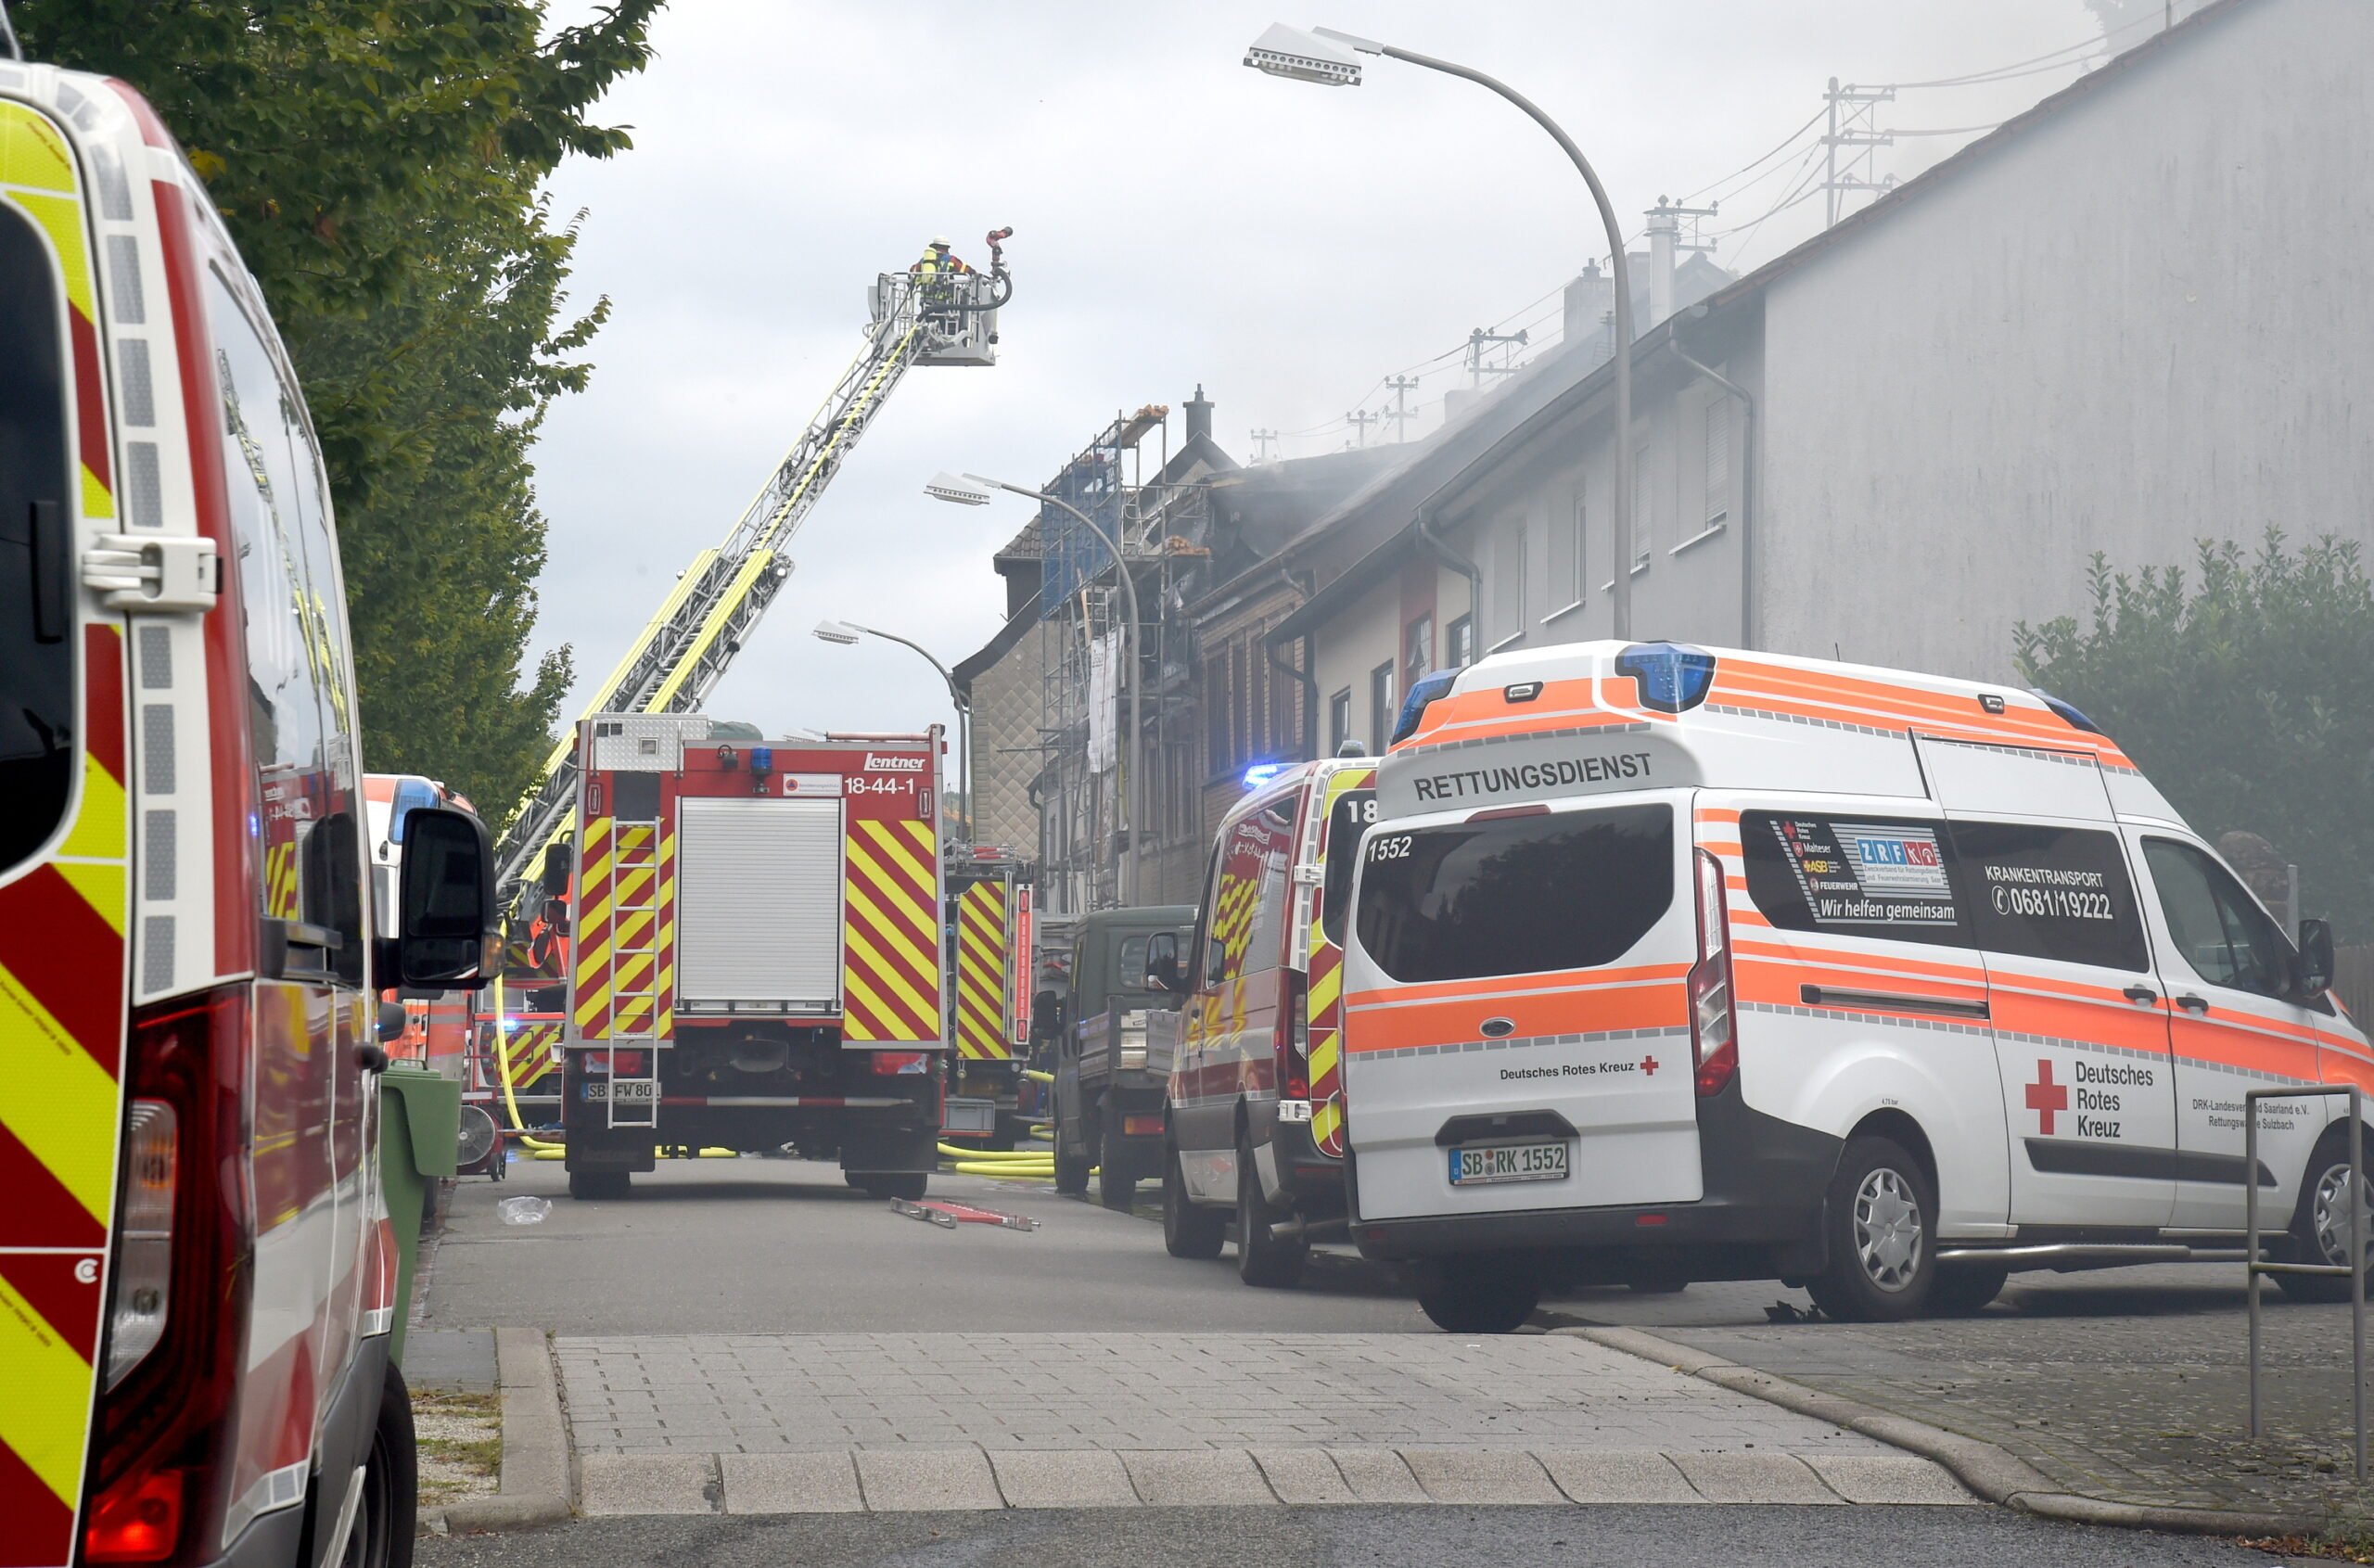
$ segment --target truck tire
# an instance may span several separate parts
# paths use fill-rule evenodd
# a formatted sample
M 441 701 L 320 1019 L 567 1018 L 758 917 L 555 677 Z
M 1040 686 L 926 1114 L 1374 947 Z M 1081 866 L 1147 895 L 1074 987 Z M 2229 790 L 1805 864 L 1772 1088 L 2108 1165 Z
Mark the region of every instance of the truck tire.
M 1849 1322 L 1900 1321 L 1918 1316 L 1926 1306 L 1937 1280 L 1935 1236 L 1937 1202 L 1930 1178 L 1921 1163 L 1893 1140 L 1869 1136 L 1855 1139 L 1845 1146 L 1830 1187 L 1822 1216 L 1828 1264 L 1806 1286 L 1815 1302 L 1833 1319 Z
M 1291 1288 L 1299 1281 L 1308 1257 L 1307 1242 L 1276 1236 L 1271 1227 L 1267 1203 L 1249 1143 L 1241 1142 L 1238 1151 L 1238 1259 L 1240 1278 L 1245 1284 L 1264 1288 Z
M 1417 1301 L 1427 1318 L 1446 1333 L 1500 1334 L 1512 1332 L 1527 1321 L 1539 1301 L 1543 1283 L 1532 1259 L 1518 1256 L 1477 1255 L 1439 1259 L 1421 1270 Z
M 2349 1260 L 2349 1222 L 2354 1213 L 2362 1216 L 2363 1208 L 2348 1202 L 2349 1173 L 2346 1117 L 2320 1141 L 2306 1166 L 2292 1229 L 2297 1262 L 2345 1267 Z M 2297 1302 L 2331 1304 L 2351 1300 L 2351 1281 L 2345 1273 L 2329 1276 L 2279 1274 L 2276 1278 L 2286 1297 Z M 2374 1148 L 2374 1132 L 2366 1141 Z
M 1186 1192 L 1180 1158 L 1175 1149 L 1167 1151 L 1163 1188 L 1163 1224 L 1166 1250 L 1173 1257 L 1203 1261 L 1217 1258 L 1225 1240 L 1225 1216 L 1220 1211 L 1198 1207 L 1192 1203 Z
M 625 1171 L 593 1170 L 568 1172 L 568 1192 L 571 1199 L 584 1201 L 623 1200 L 631 1194 L 631 1174 Z
M 1927 1305 L 1928 1311 L 1934 1316 L 1972 1316 L 1981 1311 L 1997 1297 L 2008 1281 L 2009 1269 L 2001 1266 L 1979 1265 L 1940 1268 Z
M 399 1369 L 391 1363 L 386 1369 L 379 1411 L 360 1485 L 360 1496 L 339 1568 L 411 1568 L 416 1523 L 417 1494 L 417 1453 L 408 1392 Z
M 1135 1176 L 1127 1165 L 1122 1117 L 1117 1101 L 1109 1099 L 1104 1103 L 1098 1173 L 1098 1191 L 1101 1205 L 1109 1210 L 1128 1214 L 1134 1206 Z
M 873 1173 L 852 1179 L 868 1196 L 881 1200 L 894 1199 L 913 1202 L 922 1200 L 927 1192 L 929 1172 L 909 1173 Z
M 1088 1189 L 1092 1159 L 1088 1152 L 1073 1154 L 1065 1147 L 1065 1121 L 1060 1102 L 1054 1129 L 1054 1148 L 1055 1183 L 1059 1192 L 1072 1196 L 1084 1196 Z M 1087 1125 L 1084 1117 L 1075 1117 L 1082 1142 L 1087 1141 Z

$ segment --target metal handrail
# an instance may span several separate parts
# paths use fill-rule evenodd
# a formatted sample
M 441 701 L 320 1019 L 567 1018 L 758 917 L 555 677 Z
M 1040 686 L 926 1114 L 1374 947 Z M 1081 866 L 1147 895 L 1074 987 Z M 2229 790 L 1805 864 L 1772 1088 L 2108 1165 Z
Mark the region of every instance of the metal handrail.
M 2249 1338 L 2249 1434 L 2254 1440 L 2262 1435 L 2260 1383 L 2261 1319 L 2261 1277 L 2267 1274 L 2326 1276 L 2348 1275 L 2352 1282 L 2353 1390 L 2355 1479 L 2361 1485 L 2366 1482 L 2368 1447 L 2365 1395 L 2366 1307 L 2366 1221 L 2362 1210 L 2365 1191 L 2364 1090 L 2355 1084 L 2249 1090 L 2244 1095 L 2246 1128 L 2246 1256 Z M 2349 1100 L 2350 1213 L 2350 1261 L 2344 1265 L 2265 1262 L 2260 1256 L 2257 1106 L 2261 1100 L 2342 1096 Z

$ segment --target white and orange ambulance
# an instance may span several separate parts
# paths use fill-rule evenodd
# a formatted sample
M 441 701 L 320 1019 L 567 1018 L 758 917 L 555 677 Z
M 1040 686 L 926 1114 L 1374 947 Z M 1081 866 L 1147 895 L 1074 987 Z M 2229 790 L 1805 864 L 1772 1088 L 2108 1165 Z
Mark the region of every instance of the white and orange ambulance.
M 1347 960 L 1346 1072 L 1357 1243 L 1370 1256 L 1412 1261 L 1429 1317 L 1456 1332 L 1513 1329 L 1549 1286 L 1766 1277 L 1806 1286 L 1833 1317 L 1881 1319 L 1984 1305 L 2011 1271 L 2239 1255 L 2248 1181 L 2285 1250 L 2313 1262 L 2345 1260 L 2351 1222 L 2345 1098 L 2263 1103 L 2258 1167 L 2245 1168 L 2243 1093 L 2255 1088 L 2374 1081 L 2367 1034 L 2329 999 L 2330 933 L 2311 920 L 2295 944 L 2116 746 L 2068 706 L 2020 690 L 1814 660 L 1666 644 L 1595 643 L 1510 653 L 1420 684 L 1377 775 L 1378 822 L 1363 841 Z M 2289 1289 L 2328 1294 L 2344 1279 L 2282 1276 Z
M 1372 811 L 1373 758 L 1347 757 L 1251 771 L 1246 796 L 1225 816 L 1210 857 L 1196 926 L 1182 964 L 1176 934 L 1159 931 L 1149 938 L 1147 974 L 1183 1000 L 1178 1012 L 1157 1011 L 1147 1016 L 1149 1063 L 1168 1065 L 1163 1196 L 1167 1248 L 1174 1257 L 1217 1256 L 1234 1220 L 1240 1277 L 1254 1285 L 1292 1286 L 1301 1276 L 1310 1241 L 1345 1226 L 1340 1031 L 1341 957 L 1357 845 Z
M 0 1562 L 39 1568 L 82 1563 L 388 1564 L 410 1560 L 415 1471 L 409 1401 L 389 1355 L 398 1256 L 379 1181 L 375 988 L 442 986 L 474 977 L 492 915 L 492 868 L 483 829 L 457 812 L 415 811 L 391 931 L 370 904 L 345 595 L 318 444 L 271 317 L 201 185 L 148 105 L 121 82 L 0 59 Z

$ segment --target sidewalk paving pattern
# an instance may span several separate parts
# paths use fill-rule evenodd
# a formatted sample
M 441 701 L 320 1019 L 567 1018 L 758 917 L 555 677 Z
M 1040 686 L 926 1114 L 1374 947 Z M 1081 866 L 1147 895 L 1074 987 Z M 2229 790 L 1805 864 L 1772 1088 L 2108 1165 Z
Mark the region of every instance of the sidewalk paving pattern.
M 1970 1502 L 1939 1468 L 1861 1437 L 1576 1338 L 1531 1335 L 1475 1339 L 1392 1334 L 922 1334 L 560 1338 L 556 1343 L 586 1513 L 774 1512 L 1357 1502 Z

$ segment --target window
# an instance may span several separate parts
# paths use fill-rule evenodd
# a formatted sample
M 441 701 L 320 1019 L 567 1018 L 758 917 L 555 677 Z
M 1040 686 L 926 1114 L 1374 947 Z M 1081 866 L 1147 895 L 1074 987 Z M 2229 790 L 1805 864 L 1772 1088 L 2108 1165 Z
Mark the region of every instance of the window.
M 1434 618 L 1430 613 L 1412 619 L 1405 629 L 1404 644 L 1405 649 L 1403 690 L 1407 690 L 1436 667 L 1434 661 Z
M 1328 701 L 1328 754 L 1332 756 L 1340 754 L 1345 745 L 1352 740 L 1352 694 L 1349 687 L 1338 691 Z
M 1624 956 L 1659 922 L 1672 903 L 1676 878 L 1673 809 L 1664 803 L 1562 812 L 1367 835 L 1358 894 L 1357 929 L 1363 947 L 1387 975 L 1406 984 L 1606 966 Z
M 2026 823 L 1978 823 L 1956 822 L 1950 831 L 1975 945 L 1987 951 L 2145 973 L 2151 968 L 2143 928 L 2121 846 L 2112 833 Z
M 1554 519 L 1549 530 L 1547 572 L 1548 576 L 1546 616 L 1553 616 L 1580 605 L 1585 597 L 1583 570 L 1586 505 L 1583 493 L 1578 490 L 1572 500 L 1570 516 L 1562 528 Z
M 32 854 L 57 829 L 71 797 L 80 722 L 74 701 L 76 644 L 70 626 L 74 600 L 69 531 L 70 465 L 63 342 L 54 267 L 45 242 L 15 209 L 0 205 L 0 871 L 13 867 Z
M 1396 666 L 1388 661 L 1376 667 L 1370 676 L 1371 720 L 1370 748 L 1372 755 L 1382 756 L 1385 749 L 1396 720 Z
M 1229 718 L 1232 695 L 1229 679 L 1229 649 L 1223 648 L 1205 661 L 1204 695 L 1207 749 L 1207 774 L 1216 776 L 1229 771 Z
M 1491 632 L 1496 648 L 1522 635 L 1525 631 L 1528 599 L 1526 579 L 1526 530 L 1521 523 L 1508 528 L 1497 540 L 1494 553 L 1493 611 Z
M 1836 818 L 1822 815 L 1752 810 L 1742 814 L 1741 828 L 1749 899 L 1776 927 L 1941 945 L 1968 945 L 1970 938 L 1957 904 L 1951 859 L 1939 822 L 1870 817 Z
M 1246 720 L 1244 745 L 1238 760 L 1247 763 L 1266 758 L 1268 746 L 1269 697 L 1272 669 L 1260 644 L 1248 637 L 1244 645 L 1244 657 L 1249 669 Z
M 319 464 L 299 397 L 282 380 L 262 337 L 218 274 L 210 274 L 206 314 L 217 351 L 231 512 L 244 614 L 252 736 L 262 804 L 262 916 L 335 930 L 342 939 L 330 957 L 341 978 L 360 981 L 363 962 L 362 904 L 351 697 L 339 662 L 347 644 L 344 613 Z
M 1282 924 L 1288 902 L 1288 864 L 1292 841 L 1294 797 L 1285 797 L 1245 816 L 1225 830 L 1217 852 L 1217 877 L 1209 905 L 1217 912 L 1208 924 L 1216 968 L 1204 971 L 1207 985 L 1276 968 L 1282 957 Z
M 1328 941 L 1342 946 L 1361 835 L 1378 818 L 1372 789 L 1349 789 L 1339 795 L 1332 806 L 1325 830 L 1321 903 L 1321 928 Z
M 1453 669 L 1463 669 L 1474 662 L 1476 656 L 1474 617 L 1470 614 L 1458 617 L 1447 626 L 1445 650 L 1447 666 Z
M 2295 961 L 2291 944 L 2229 872 L 2196 846 L 2157 837 L 2144 840 L 2145 857 L 2177 956 L 2205 983 L 2278 999 L 2291 994 Z
M 1729 444 L 1731 411 L 1728 401 L 1718 400 L 1709 404 L 1705 411 L 1704 443 L 1704 495 L 1706 526 L 1711 528 L 1726 520 L 1729 489 Z
M 1297 721 L 1297 698 L 1301 683 L 1294 674 L 1288 673 L 1288 667 L 1298 668 L 1297 660 L 1289 658 L 1273 667 L 1270 684 L 1270 748 L 1267 756 L 1273 759 L 1300 756 L 1301 750 L 1301 731 Z M 1266 658 L 1270 651 L 1265 644 L 1262 650 Z

